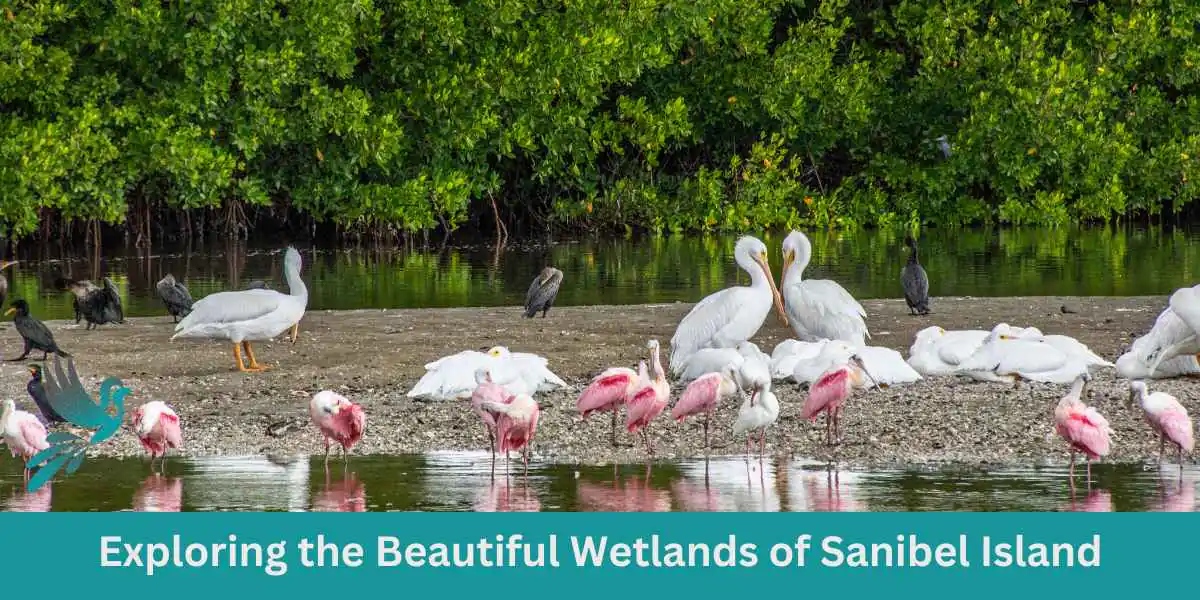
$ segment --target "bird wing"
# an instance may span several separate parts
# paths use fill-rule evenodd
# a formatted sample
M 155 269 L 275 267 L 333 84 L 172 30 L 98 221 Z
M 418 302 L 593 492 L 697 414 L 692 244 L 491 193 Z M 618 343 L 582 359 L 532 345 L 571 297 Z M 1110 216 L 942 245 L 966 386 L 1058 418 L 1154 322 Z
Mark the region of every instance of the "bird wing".
M 177 324 L 175 330 L 180 333 L 202 324 L 231 323 L 249 321 L 268 315 L 278 309 L 286 295 L 273 290 L 249 290 L 218 292 L 205 297 L 194 303 L 192 312 Z
M 740 367 L 745 359 L 735 348 L 702 348 L 694 353 L 686 362 L 682 371 L 678 376 L 679 381 L 691 381 L 709 373 L 720 371 L 726 365 L 731 364 Z
M 106 309 L 110 314 L 110 320 L 119 322 L 123 320 L 123 308 L 120 296 L 119 290 L 115 284 L 111 279 L 106 277 L 104 281 L 105 286 L 103 290 L 105 294 L 107 304 Z
M 688 416 L 699 414 L 715 407 L 719 399 L 719 389 L 722 377 L 719 373 L 710 373 L 691 382 L 677 401 L 671 412 L 671 417 L 677 421 L 682 421 Z
M 707 346 L 722 328 L 732 320 L 738 309 L 738 291 L 745 288 L 732 287 L 724 289 L 707 296 L 694 306 L 678 325 L 671 342 L 670 370 L 677 375 L 681 372 L 686 362 L 696 351 Z
M 921 375 L 906 362 L 898 351 L 884 347 L 867 346 L 858 349 L 858 353 L 862 358 L 867 371 L 876 382 L 882 385 L 891 385 L 901 383 L 911 383 L 922 379 Z
M 1000 374 L 1020 374 L 1025 375 L 1058 370 L 1066 365 L 1070 356 L 1050 344 L 1043 342 L 1020 338 L 1009 340 L 1001 340 L 995 344 L 999 359 L 995 371 Z
M 47 432 L 44 426 L 34 417 L 31 414 L 28 418 L 22 419 L 19 425 L 19 431 L 25 443 L 28 447 L 39 451 L 47 449 L 49 445 L 47 441 Z
M 169 285 L 164 281 L 160 281 L 158 285 L 156 286 L 160 296 L 167 304 L 184 308 L 191 308 L 194 302 L 187 288 L 181 283 L 176 281 L 174 285 Z
M 560 288 L 563 276 L 561 271 L 554 270 L 549 279 L 544 282 L 541 281 L 540 275 L 534 279 L 527 293 L 525 304 L 526 310 L 526 316 L 531 316 L 544 306 L 547 301 L 553 300 L 556 296 Z
M 850 373 L 844 369 L 838 369 L 824 374 L 810 387 L 808 396 L 802 409 L 801 418 L 806 419 L 812 419 L 823 409 L 840 396 L 846 385 L 846 381 Z
M 1174 292 L 1169 300 L 1169 308 L 1192 330 L 1191 334 L 1200 334 L 1200 286 L 1182 288 Z
M 989 332 L 967 330 L 946 332 L 942 339 L 936 342 L 935 350 L 939 359 L 946 364 L 956 366 L 960 365 L 970 357 L 980 348 Z
M 929 284 L 926 272 L 920 264 L 910 263 L 903 270 L 901 279 L 906 299 L 910 305 L 915 305 L 920 304 L 927 299 L 928 295 Z
M 48 327 L 41 321 L 35 318 L 31 317 L 28 319 L 15 320 L 14 325 L 20 334 L 42 348 L 54 348 L 56 345 L 52 334 Z
M 865 339 L 870 337 L 865 321 L 866 311 L 840 284 L 831 280 L 804 280 L 787 287 L 783 293 L 786 310 L 790 319 L 811 335 L 819 338 L 838 339 L 862 346 Z
M 426 365 L 427 371 L 407 394 L 409 398 L 425 397 L 437 400 L 452 400 L 463 394 L 470 394 L 478 386 L 473 373 L 480 368 L 488 368 L 495 383 L 502 385 L 506 383 L 502 373 L 496 372 L 494 363 L 489 355 L 475 351 L 464 351 L 453 355 L 444 357 Z

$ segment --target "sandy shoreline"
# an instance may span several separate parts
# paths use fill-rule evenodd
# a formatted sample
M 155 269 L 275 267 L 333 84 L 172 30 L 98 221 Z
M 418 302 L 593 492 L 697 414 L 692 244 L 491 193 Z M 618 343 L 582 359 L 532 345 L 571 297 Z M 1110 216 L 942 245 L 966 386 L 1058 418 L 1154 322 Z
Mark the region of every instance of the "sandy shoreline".
M 119 376 L 132 391 L 126 401 L 129 409 L 151 399 L 163 399 L 176 408 L 184 421 L 185 455 L 238 455 L 323 450 L 319 436 L 308 422 L 307 401 L 313 392 L 329 387 L 364 405 L 369 427 L 357 453 L 380 454 L 487 448 L 483 427 L 464 402 L 413 402 L 404 395 L 422 374 L 425 362 L 459 351 L 500 345 L 549 357 L 551 370 L 581 389 L 594 374 L 610 366 L 635 366 L 650 336 L 667 344 L 678 322 L 691 306 L 687 304 L 555 308 L 547 319 L 522 320 L 519 307 L 309 312 L 302 323 L 300 343 L 256 344 L 258 359 L 275 367 L 263 375 L 234 372 L 231 346 L 214 342 L 170 341 L 171 317 L 141 318 L 89 332 L 69 321 L 48 321 L 61 347 L 74 355 L 85 385 L 94 394 L 102 377 Z M 1063 444 L 1051 434 L 1052 409 L 1066 388 L 1045 387 L 1015 392 L 1010 386 L 943 378 L 855 395 L 844 412 L 845 443 L 833 453 L 822 444 L 823 422 L 805 423 L 797 417 L 805 395 L 792 383 L 776 382 L 782 416 L 767 438 L 767 453 L 860 465 L 940 462 L 1007 465 L 1062 464 L 1068 459 Z M 906 352 L 917 329 L 936 324 L 946 328 L 988 328 L 1001 321 L 1074 336 L 1111 361 L 1133 338 L 1147 330 L 1166 302 L 1166 297 L 1093 298 L 1031 297 L 1023 298 L 937 298 L 932 316 L 912 317 L 900 300 L 865 300 L 873 343 Z M 583 422 L 574 410 L 575 392 L 538 395 L 543 412 L 534 453 L 543 460 L 590 463 L 643 460 L 642 448 L 610 448 L 608 415 Z M 1155 458 L 1158 444 L 1136 409 L 1124 406 L 1127 389 L 1109 369 L 1098 372 L 1088 400 L 1110 419 L 1116 433 L 1110 462 L 1138 462 Z M 674 424 L 664 413 L 651 427 L 659 457 L 697 456 L 703 453 L 699 423 Z M 731 402 L 719 410 L 713 435 L 715 454 L 743 453 L 744 440 L 733 440 L 731 428 L 738 407 Z M 2 392 L 27 409 L 33 408 L 26 392 L 26 362 L 0 365 Z M 1150 387 L 1176 394 L 1194 416 L 1200 413 L 1193 380 L 1154 382 Z M 142 451 L 133 436 L 124 433 L 93 451 L 98 455 L 135 456 Z M 766 353 L 791 334 L 772 316 L 754 340 Z M 0 339 L 5 357 L 19 355 L 20 338 L 9 322 L 4 324 Z M 296 423 L 279 437 L 267 434 L 270 425 Z M 672 402 L 683 388 L 675 385 Z M 1064 305 L 1077 312 L 1063 314 Z

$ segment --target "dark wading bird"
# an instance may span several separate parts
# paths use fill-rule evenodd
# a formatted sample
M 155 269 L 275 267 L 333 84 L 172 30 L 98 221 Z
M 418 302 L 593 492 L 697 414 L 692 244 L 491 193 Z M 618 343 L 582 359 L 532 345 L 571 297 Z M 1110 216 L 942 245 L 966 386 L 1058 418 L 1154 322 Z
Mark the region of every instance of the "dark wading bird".
M 103 289 L 86 280 L 71 280 L 60 277 L 56 280 L 56 284 L 59 289 L 70 292 L 74 295 L 75 323 L 79 323 L 82 318 L 88 321 L 87 329 L 92 329 L 99 325 L 107 323 L 124 323 L 123 309 L 118 289 L 111 279 L 105 277 Z
M 541 311 L 544 319 L 553 304 L 562 282 L 563 274 L 560 270 L 552 267 L 545 267 L 532 283 L 527 293 L 525 304 L 525 310 L 524 317 L 533 318 L 537 312 Z
M 9 285 L 7 280 L 1 272 L 0 275 L 0 306 L 2 306 L 7 299 Z M 10 266 L 18 263 L 19 261 L 0 261 L 0 272 Z
M 919 262 L 917 244 L 914 238 L 907 236 L 905 242 L 910 250 L 908 261 L 902 272 L 901 280 L 904 290 L 905 299 L 911 314 L 927 315 L 930 311 L 929 285 L 927 274 Z
M 192 311 L 193 299 L 185 285 L 174 278 L 172 274 L 168 274 L 156 284 L 156 291 L 176 324 L 181 317 L 185 317 Z
M 42 366 L 35 364 L 29 366 L 29 370 L 31 377 L 27 384 L 27 390 L 30 396 L 34 401 L 40 411 L 43 421 L 47 424 L 63 423 L 67 420 L 57 413 L 51 405 L 45 391 L 42 379 Z
M 13 300 L 11 307 L 5 314 L 17 313 L 13 323 L 24 340 L 24 351 L 17 359 L 7 359 L 11 362 L 24 360 L 32 350 L 39 350 L 43 352 L 42 360 L 46 360 L 49 353 L 55 353 L 64 357 L 71 357 L 68 353 L 61 350 L 57 345 L 50 330 L 40 321 L 30 315 L 28 303 L 23 299 Z

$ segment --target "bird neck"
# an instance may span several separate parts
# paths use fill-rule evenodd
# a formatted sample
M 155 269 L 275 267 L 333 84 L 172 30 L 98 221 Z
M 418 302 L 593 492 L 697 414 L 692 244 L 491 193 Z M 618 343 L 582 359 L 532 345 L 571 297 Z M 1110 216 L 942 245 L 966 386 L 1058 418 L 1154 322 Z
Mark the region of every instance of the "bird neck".
M 289 291 L 291 296 L 307 299 L 308 295 L 308 291 L 306 286 L 299 273 L 299 269 L 295 269 L 285 265 L 285 277 L 289 287 Z
M 919 264 L 918 249 L 915 243 L 910 245 L 910 253 L 908 259 L 908 264 Z
M 1082 393 L 1085 382 L 1082 378 L 1077 378 L 1072 384 L 1068 397 L 1078 400 L 1082 399 Z
M 796 249 L 793 261 L 788 265 L 786 270 L 783 274 L 783 286 L 793 285 L 801 282 L 804 270 L 806 269 L 811 259 L 811 249 L 802 246 Z

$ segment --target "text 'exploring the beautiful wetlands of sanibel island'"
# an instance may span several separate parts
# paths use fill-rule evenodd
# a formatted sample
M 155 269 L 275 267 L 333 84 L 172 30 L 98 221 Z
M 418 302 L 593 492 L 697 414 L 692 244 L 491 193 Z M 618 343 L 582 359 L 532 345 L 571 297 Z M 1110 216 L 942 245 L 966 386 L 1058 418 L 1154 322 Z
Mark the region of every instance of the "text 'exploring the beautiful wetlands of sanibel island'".
M 858 541 L 830 535 L 819 538 L 804 533 L 768 546 L 738 540 L 735 534 L 718 543 L 672 541 L 656 535 L 621 541 L 607 536 L 561 536 L 552 533 L 539 540 L 517 534 L 488 536 L 471 543 L 407 542 L 395 536 L 378 536 L 372 544 L 330 542 L 323 534 L 296 539 L 293 550 L 285 540 L 266 543 L 240 541 L 234 534 L 226 542 L 211 544 L 187 543 L 177 534 L 168 542 L 137 542 L 110 535 L 100 537 L 100 566 L 139 569 L 149 576 L 164 570 L 210 568 L 256 568 L 271 576 L 285 575 L 294 564 L 306 569 L 374 567 L 443 568 L 564 568 L 687 568 L 700 567 L 753 568 L 764 564 L 776 567 L 873 568 L 916 567 L 965 568 L 980 567 L 1099 567 L 1101 563 L 1101 535 L 1093 534 L 1088 540 L 1047 542 L 1030 539 L 1021 534 L 1005 537 L 959 535 L 952 539 L 927 541 L 914 534 L 899 534 L 889 541 Z

